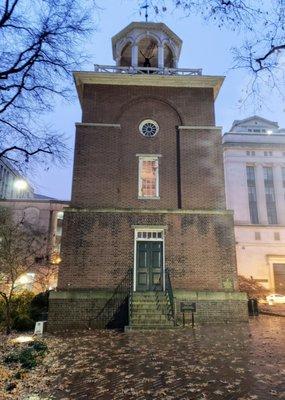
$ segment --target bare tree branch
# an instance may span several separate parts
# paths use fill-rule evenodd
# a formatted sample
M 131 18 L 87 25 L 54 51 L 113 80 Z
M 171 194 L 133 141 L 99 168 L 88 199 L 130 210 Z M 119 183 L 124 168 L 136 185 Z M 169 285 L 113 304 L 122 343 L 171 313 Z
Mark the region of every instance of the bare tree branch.
M 80 46 L 85 38 L 92 32 L 94 24 L 95 6 L 94 0 L 34 0 L 31 8 L 29 0 L 6 0 L 0 6 L 0 155 L 4 156 L 24 168 L 25 162 L 31 158 L 35 161 L 47 161 L 46 157 L 42 159 L 41 155 L 50 155 L 50 160 L 62 162 L 65 158 L 66 147 L 62 135 L 58 135 L 58 140 L 55 140 L 55 134 L 49 131 L 49 127 L 39 128 L 39 113 L 44 113 L 52 111 L 55 103 L 56 96 L 67 98 L 70 92 L 71 80 L 71 71 L 77 68 L 87 58 L 80 52 Z M 29 6 L 29 14 L 25 11 Z

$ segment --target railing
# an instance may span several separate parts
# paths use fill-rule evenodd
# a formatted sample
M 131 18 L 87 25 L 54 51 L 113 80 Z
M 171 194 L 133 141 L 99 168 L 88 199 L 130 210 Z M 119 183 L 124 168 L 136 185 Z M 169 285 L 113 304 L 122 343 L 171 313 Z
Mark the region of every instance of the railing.
M 160 75 L 171 75 L 194 76 L 198 76 L 202 75 L 202 69 L 177 68 L 170 68 L 162 67 L 164 68 L 146 67 L 119 66 L 102 65 L 94 64 L 94 71 L 100 73 L 110 73 L 133 74 L 137 74 Z
M 129 311 L 129 300 L 132 290 L 132 279 L 133 271 L 131 267 L 125 276 L 118 285 L 115 289 L 111 296 L 104 305 L 95 316 L 90 318 L 88 323 L 89 329 L 93 324 L 95 327 L 108 328 L 121 328 L 125 325 L 128 325 L 130 316 Z M 95 311 L 99 311 L 96 308 Z
M 166 268 L 165 271 L 165 291 L 167 295 L 168 302 L 170 314 L 174 322 L 174 325 L 176 325 L 176 320 L 175 305 L 173 291 L 170 276 L 170 272 L 168 268 Z

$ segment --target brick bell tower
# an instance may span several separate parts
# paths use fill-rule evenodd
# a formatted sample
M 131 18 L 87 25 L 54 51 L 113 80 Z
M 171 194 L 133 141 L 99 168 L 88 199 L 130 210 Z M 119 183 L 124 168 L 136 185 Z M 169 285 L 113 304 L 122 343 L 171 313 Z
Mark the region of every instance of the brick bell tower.
M 71 207 L 65 211 L 64 219 L 60 270 L 57 291 L 50 293 L 49 330 L 128 326 L 132 329 L 170 327 L 181 321 L 181 302 L 196 303 L 195 319 L 204 322 L 241 321 L 247 319 L 246 296 L 237 291 L 237 277 L 233 220 L 232 211 L 226 211 L 221 138 L 221 128 L 215 126 L 214 102 L 223 81 L 224 77 L 203 75 L 200 69 L 177 68 L 182 40 L 163 23 L 133 22 L 112 38 L 113 55 L 116 66 L 96 65 L 94 71 L 75 72 L 74 77 L 82 109 L 82 122 L 76 124 L 76 138 Z

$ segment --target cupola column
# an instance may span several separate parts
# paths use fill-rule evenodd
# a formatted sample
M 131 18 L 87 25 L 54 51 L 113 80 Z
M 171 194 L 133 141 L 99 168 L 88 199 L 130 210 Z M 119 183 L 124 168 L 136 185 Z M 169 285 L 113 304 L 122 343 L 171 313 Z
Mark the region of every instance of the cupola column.
M 159 45 L 158 48 L 158 68 L 163 68 L 164 66 L 164 49 L 163 45 Z
M 133 67 L 137 67 L 138 65 L 138 46 L 137 44 L 133 44 L 132 48 L 131 57 L 131 64 Z

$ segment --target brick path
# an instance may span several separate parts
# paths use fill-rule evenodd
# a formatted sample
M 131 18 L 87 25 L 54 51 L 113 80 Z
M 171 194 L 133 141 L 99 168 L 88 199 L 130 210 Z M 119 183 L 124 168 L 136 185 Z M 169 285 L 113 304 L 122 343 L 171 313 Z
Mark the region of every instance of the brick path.
M 265 304 L 267 305 L 261 305 L 259 306 L 260 310 L 266 313 L 271 313 L 269 314 L 283 316 L 285 317 L 285 304 L 279 304 L 269 305 Z
M 153 400 L 157 399 L 176 400 L 238 400 L 256 400 L 285 399 L 285 362 L 284 358 L 285 334 L 285 318 L 262 316 L 251 320 L 250 324 L 205 326 L 197 328 L 193 331 L 189 329 L 155 332 L 133 332 L 125 334 L 108 331 L 98 331 L 66 339 L 69 343 L 67 352 L 59 355 L 61 362 L 61 376 L 56 379 L 53 393 L 54 399 L 99 400 Z

